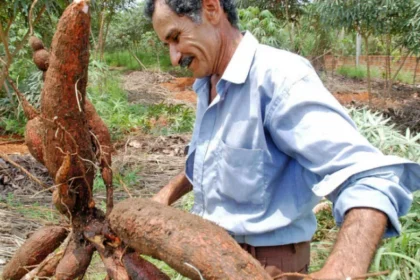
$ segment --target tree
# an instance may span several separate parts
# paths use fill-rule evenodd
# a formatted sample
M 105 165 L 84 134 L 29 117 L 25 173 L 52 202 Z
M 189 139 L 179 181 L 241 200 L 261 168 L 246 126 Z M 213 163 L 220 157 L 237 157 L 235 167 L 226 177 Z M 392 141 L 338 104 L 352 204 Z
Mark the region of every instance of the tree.
M 242 0 L 238 2 L 238 7 L 243 8 L 252 7 L 256 7 L 262 10 L 268 10 L 281 22 L 287 27 L 289 38 L 291 51 L 296 51 L 298 48 L 295 43 L 294 36 L 295 38 L 295 28 L 299 27 L 301 17 L 306 13 L 306 6 L 311 2 L 308 0 L 265 0 L 261 1 L 249 0 Z
M 416 82 L 416 76 L 420 59 L 420 39 L 419 41 L 420 35 L 420 1 L 417 0 L 413 6 L 412 10 L 413 12 L 413 17 L 409 21 L 407 25 L 407 33 L 404 37 L 404 45 L 407 49 L 411 50 L 416 57 L 416 65 L 414 70 L 413 79 L 413 86 Z
M 363 0 L 324 0 L 322 1 L 317 1 L 317 7 L 322 16 L 322 19 L 326 24 L 338 27 L 343 28 L 349 32 L 353 32 L 355 31 L 361 35 L 365 44 L 365 52 L 367 64 L 367 77 L 369 100 L 370 104 L 372 99 L 371 92 L 370 64 L 369 57 L 369 37 L 380 27 L 382 23 L 380 19 L 380 8 L 383 0 L 371 0 L 367 1 Z
M 109 33 L 110 41 L 106 48 L 107 50 L 116 51 L 127 50 L 140 65 L 144 69 L 146 68 L 137 55 L 136 52 L 140 46 L 150 49 L 155 53 L 159 62 L 159 55 L 163 50 L 163 46 L 160 42 L 155 32 L 151 32 L 153 29 L 150 21 L 145 18 L 144 14 L 143 5 L 137 5 L 135 8 L 118 13 L 109 28 Z
M 96 47 L 95 48 L 96 54 L 99 55 L 99 60 L 103 61 L 103 58 L 107 36 L 108 35 L 110 23 L 111 23 L 117 13 L 125 10 L 131 7 L 135 0 L 104 0 L 102 1 L 94 1 L 92 7 L 96 15 L 95 20 L 96 18 L 97 38 L 98 38 Z
M 409 22 L 413 18 L 415 10 L 413 9 L 414 1 L 412 0 L 401 1 L 397 0 L 385 0 L 378 7 L 379 23 L 375 32 L 375 34 L 385 36 L 386 40 L 386 53 L 387 57 L 386 64 L 386 84 L 387 94 L 389 97 L 393 83 L 409 55 L 414 51 L 408 47 L 410 45 L 406 39 L 410 34 Z M 406 52 L 400 65 L 396 71 L 392 74 L 391 63 L 391 55 L 393 51 L 392 41 L 396 42 L 395 43 L 394 49 L 400 47 L 406 48 Z
M 287 42 L 284 31 L 282 30 L 280 22 L 274 16 L 270 11 L 266 10 L 260 11 L 259 7 L 249 7 L 246 9 L 239 9 L 239 25 L 240 29 L 245 30 L 249 30 L 261 43 L 269 45 L 275 47 L 282 47 L 287 49 L 291 46 Z
M 7 79 L 10 70 L 17 57 L 21 58 L 28 54 L 26 47 L 29 37 L 35 33 L 42 34 L 50 39 L 54 31 L 48 29 L 46 22 L 51 22 L 51 18 L 61 13 L 68 2 L 64 0 L 58 1 L 38 0 L 34 1 L 30 0 L 6 0 L 0 2 L 0 62 L 1 66 L 0 79 L 0 89 L 4 87 L 7 93 L 10 87 L 7 83 Z M 10 103 L 13 104 L 13 99 L 9 95 Z M 39 28 L 38 23 L 43 23 Z

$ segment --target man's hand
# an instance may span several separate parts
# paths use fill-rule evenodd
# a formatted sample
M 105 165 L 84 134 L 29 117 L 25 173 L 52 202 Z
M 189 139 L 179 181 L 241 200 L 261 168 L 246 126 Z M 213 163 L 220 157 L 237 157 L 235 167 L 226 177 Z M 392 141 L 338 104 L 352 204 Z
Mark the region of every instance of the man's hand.
M 334 247 L 323 268 L 319 271 L 309 275 L 313 279 L 345 279 L 349 277 L 363 276 L 367 273 L 372 259 L 385 230 L 387 223 L 387 216 L 382 212 L 374 209 L 366 208 L 354 208 L 347 213 L 343 224 Z
M 184 172 L 182 172 L 175 177 L 155 195 L 151 199 L 155 201 L 165 205 L 170 205 L 176 201 L 181 197 L 187 193 L 192 190 L 192 186 L 186 176 Z
M 161 190 L 152 197 L 151 200 L 155 201 L 164 205 L 169 205 L 169 203 L 168 199 L 166 195 L 162 190 L 165 189 L 166 186 L 164 186 Z

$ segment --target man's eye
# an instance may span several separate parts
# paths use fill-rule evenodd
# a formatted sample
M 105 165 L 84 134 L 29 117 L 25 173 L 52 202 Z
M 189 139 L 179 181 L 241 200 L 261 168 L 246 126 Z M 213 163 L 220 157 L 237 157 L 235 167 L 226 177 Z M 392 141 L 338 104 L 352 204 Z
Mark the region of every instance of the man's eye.
M 175 42 L 178 42 L 179 40 L 179 33 L 178 33 L 173 37 L 173 41 Z

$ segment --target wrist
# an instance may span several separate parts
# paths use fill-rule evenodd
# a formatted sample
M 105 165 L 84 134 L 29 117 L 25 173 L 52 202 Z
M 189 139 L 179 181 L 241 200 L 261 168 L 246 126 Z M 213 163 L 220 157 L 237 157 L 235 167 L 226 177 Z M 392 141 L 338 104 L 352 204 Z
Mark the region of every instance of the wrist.
M 170 205 L 169 200 L 169 198 L 165 195 L 161 193 L 158 193 L 156 194 L 150 199 L 164 205 Z

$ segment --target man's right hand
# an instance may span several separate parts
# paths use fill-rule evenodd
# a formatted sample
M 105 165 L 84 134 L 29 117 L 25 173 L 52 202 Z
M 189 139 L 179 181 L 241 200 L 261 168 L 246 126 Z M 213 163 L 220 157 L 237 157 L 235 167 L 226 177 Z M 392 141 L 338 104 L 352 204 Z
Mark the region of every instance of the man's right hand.
M 169 205 L 169 202 L 167 198 L 162 192 L 166 187 L 165 185 L 161 190 L 152 197 L 151 200 L 155 201 L 164 205 Z
M 175 177 L 156 194 L 151 198 L 152 200 L 160 203 L 166 205 L 171 205 L 180 198 L 187 193 L 192 190 L 192 186 L 186 176 L 184 172 L 182 172 Z

